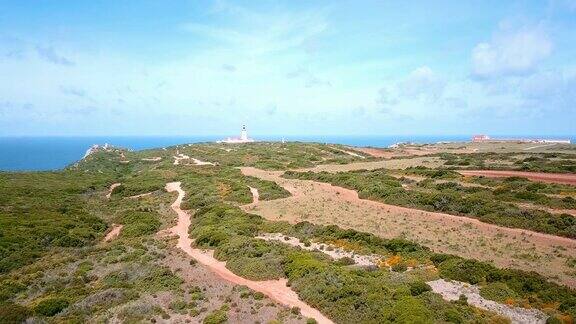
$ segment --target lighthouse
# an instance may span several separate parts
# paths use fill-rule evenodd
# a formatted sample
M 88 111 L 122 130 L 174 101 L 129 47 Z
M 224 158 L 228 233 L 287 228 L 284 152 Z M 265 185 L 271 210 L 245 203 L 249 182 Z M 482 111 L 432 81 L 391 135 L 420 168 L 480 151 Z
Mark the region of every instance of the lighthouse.
M 218 143 L 251 143 L 255 141 L 254 139 L 248 137 L 246 126 L 247 125 L 242 125 L 241 134 L 240 132 L 240 137 L 229 137 L 223 140 L 219 141 L 216 142 Z
M 248 137 L 246 127 L 244 124 L 242 127 L 240 138 L 240 140 L 246 142 L 248 141 Z

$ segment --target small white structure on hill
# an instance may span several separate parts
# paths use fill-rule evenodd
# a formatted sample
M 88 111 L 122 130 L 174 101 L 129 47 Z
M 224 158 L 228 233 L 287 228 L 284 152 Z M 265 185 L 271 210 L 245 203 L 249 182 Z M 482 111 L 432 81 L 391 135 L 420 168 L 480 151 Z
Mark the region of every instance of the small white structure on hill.
M 247 130 L 245 125 L 243 125 L 242 128 L 241 132 L 240 137 L 229 137 L 224 140 L 218 141 L 216 142 L 219 143 L 250 143 L 256 141 L 253 139 L 248 137 Z

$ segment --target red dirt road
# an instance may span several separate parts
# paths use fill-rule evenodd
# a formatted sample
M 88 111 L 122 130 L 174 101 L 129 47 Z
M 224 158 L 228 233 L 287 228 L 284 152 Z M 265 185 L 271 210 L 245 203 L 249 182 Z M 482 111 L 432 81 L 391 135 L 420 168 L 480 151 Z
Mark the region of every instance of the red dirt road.
M 494 178 L 509 177 L 523 177 L 533 181 L 551 183 L 565 184 L 572 185 L 576 185 L 576 174 L 549 173 L 537 172 L 516 171 L 486 170 L 463 170 L 458 172 L 465 176 L 482 176 Z

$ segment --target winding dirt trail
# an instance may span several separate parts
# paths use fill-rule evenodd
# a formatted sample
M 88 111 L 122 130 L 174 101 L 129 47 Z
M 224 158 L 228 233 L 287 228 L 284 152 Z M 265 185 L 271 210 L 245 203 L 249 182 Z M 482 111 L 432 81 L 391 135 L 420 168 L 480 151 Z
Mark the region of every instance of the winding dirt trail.
M 111 195 L 113 191 L 116 187 L 118 187 L 122 184 L 120 183 L 113 183 L 109 188 L 109 190 L 107 194 L 106 193 L 106 198 L 109 199 L 111 198 Z
M 325 225 L 334 224 L 343 227 L 372 233 L 385 238 L 403 237 L 429 247 L 436 252 L 447 253 L 494 263 L 498 266 L 537 272 L 552 280 L 576 288 L 576 277 L 570 275 L 572 270 L 567 264 L 567 259 L 576 258 L 576 240 L 526 230 L 504 227 L 482 222 L 473 218 L 407 208 L 359 198 L 356 191 L 324 183 L 306 180 L 282 178 L 283 171 L 267 171 L 254 168 L 241 168 L 243 174 L 275 182 L 291 192 L 293 196 L 286 198 L 260 202 L 251 212 L 270 220 L 284 220 L 293 223 L 304 221 Z M 558 254 L 558 248 L 564 252 Z
M 253 199 L 253 200 L 251 204 L 247 205 L 247 207 L 252 207 L 256 206 L 259 202 L 259 193 L 258 189 L 250 186 L 248 186 L 252 195 Z
M 120 233 L 123 227 L 123 225 L 121 224 L 112 224 L 112 230 L 106 234 L 105 238 L 104 239 L 105 242 L 108 242 L 119 236 Z
M 202 264 L 206 266 L 222 278 L 238 285 L 245 285 L 251 289 L 262 293 L 274 300 L 286 306 L 300 308 L 301 314 L 304 316 L 316 319 L 320 323 L 328 324 L 333 322 L 317 310 L 311 307 L 299 299 L 298 295 L 287 286 L 287 280 L 283 278 L 276 280 L 256 281 L 248 280 L 233 273 L 225 267 L 226 263 L 218 260 L 213 257 L 213 251 L 206 251 L 199 249 L 192 248 L 193 241 L 189 238 L 188 230 L 191 223 L 190 215 L 180 207 L 185 193 L 182 189 L 180 182 L 172 182 L 167 184 L 165 188 L 169 192 L 177 192 L 178 196 L 171 206 L 178 216 L 178 220 L 177 225 L 170 229 L 170 232 L 178 236 L 178 240 L 177 247 L 179 248 Z
M 549 183 L 556 183 L 561 184 L 576 185 L 576 174 L 552 173 L 537 172 L 517 171 L 491 170 L 462 170 L 457 172 L 465 176 L 481 176 L 493 178 L 512 177 L 523 177 L 533 181 Z

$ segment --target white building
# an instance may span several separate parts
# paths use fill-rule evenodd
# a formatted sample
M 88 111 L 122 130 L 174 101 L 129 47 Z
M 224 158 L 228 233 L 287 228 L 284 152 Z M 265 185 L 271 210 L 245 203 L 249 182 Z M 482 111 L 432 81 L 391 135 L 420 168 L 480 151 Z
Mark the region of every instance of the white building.
M 240 137 L 229 137 L 224 140 L 218 141 L 216 142 L 219 143 L 250 143 L 256 141 L 253 139 L 248 137 L 248 135 L 247 130 L 245 125 L 243 125 L 241 130 Z

